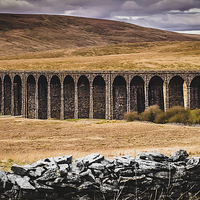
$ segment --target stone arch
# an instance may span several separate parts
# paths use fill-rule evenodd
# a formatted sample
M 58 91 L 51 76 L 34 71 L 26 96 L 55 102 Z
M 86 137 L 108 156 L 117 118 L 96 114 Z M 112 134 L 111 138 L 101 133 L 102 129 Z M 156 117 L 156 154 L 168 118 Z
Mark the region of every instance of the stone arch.
M 198 77 L 195 77 L 192 81 L 190 85 L 190 109 L 194 109 L 198 108 L 199 110 L 200 106 L 200 76 L 196 76 Z
M 130 87 L 130 109 L 138 112 L 139 113 L 143 112 L 145 109 L 145 96 L 144 85 L 144 81 L 140 76 L 136 76 L 131 80 Z
M 102 76 L 96 76 L 93 82 L 93 118 L 96 119 L 105 119 L 106 102 L 106 91 L 105 82 Z
M 149 83 L 148 94 L 148 104 L 149 106 L 154 105 L 158 105 L 161 110 L 164 110 L 164 101 L 163 88 L 163 84 L 164 82 L 162 78 L 158 76 L 153 76 L 155 77 L 152 77 Z
M 47 119 L 47 101 L 48 87 L 47 78 L 43 75 L 42 74 L 39 78 L 38 83 L 38 119 Z
M 14 94 L 14 116 L 16 116 L 21 115 L 22 101 L 22 86 L 21 79 L 19 75 L 16 75 L 14 78 L 13 88 Z
M 73 78 L 69 75 L 65 77 L 64 82 L 64 119 L 72 119 L 74 118 L 75 108 L 75 86 Z
M 29 118 L 34 119 L 35 117 L 35 111 L 36 107 L 35 105 L 36 89 L 36 83 L 35 79 L 33 75 L 29 75 L 27 79 L 27 118 Z
M 51 118 L 60 119 L 61 103 L 61 87 L 60 78 L 59 80 L 58 76 L 54 75 L 51 79 L 50 84 L 50 97 L 51 101 L 50 105 L 51 109 Z
M 85 76 L 83 75 L 79 78 L 78 83 L 78 118 L 89 118 L 90 102 L 90 87 L 88 78 Z
M 183 91 L 183 87 L 184 79 L 179 76 L 175 76 L 170 80 L 169 85 L 169 106 L 170 108 L 174 106 L 180 106 L 184 107 L 184 100 Z
M 113 85 L 113 119 L 118 119 L 120 120 L 124 118 L 124 113 L 127 112 L 127 94 L 126 83 L 125 79 L 121 76 L 117 76 L 114 80 Z
M 9 75 L 6 75 L 4 79 L 4 114 L 7 115 L 11 115 L 11 80 Z

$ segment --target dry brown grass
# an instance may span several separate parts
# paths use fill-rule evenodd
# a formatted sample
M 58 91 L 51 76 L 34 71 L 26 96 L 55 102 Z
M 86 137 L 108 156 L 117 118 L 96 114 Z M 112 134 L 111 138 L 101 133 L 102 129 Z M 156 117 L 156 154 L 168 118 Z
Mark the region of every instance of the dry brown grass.
M 90 47 L 52 51 L 22 54 L 13 56 L 3 57 L 0 58 L 0 70 L 142 70 L 199 70 L 200 56 L 200 42 L 196 41 L 197 42 L 162 42 L 130 44 L 112 45 L 101 47 Z
M 85 156 L 91 153 L 99 152 L 107 157 L 119 156 L 121 155 L 128 154 L 134 156 L 141 151 L 157 151 L 169 155 L 174 151 L 181 148 L 186 149 L 190 155 L 200 156 L 200 127 L 179 126 L 173 125 L 162 125 L 150 123 L 117 121 L 95 120 L 86 120 L 84 119 L 75 121 L 59 120 L 35 120 L 19 118 L 8 118 L 2 117 L 0 120 L 0 161 L 1 159 L 0 165 L 3 166 L 3 163 L 8 163 L 10 158 L 16 162 L 32 162 L 47 157 L 52 157 L 72 154 L 74 158 Z

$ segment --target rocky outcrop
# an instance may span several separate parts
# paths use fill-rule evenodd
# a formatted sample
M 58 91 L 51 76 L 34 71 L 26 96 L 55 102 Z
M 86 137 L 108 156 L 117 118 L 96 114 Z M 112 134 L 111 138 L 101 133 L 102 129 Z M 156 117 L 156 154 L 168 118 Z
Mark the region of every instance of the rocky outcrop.
M 15 164 L 11 167 L 12 172 L 0 171 L 0 199 L 54 199 L 59 200 L 64 199 L 83 200 L 96 199 L 94 200 L 107 199 L 117 200 L 122 199 L 189 199 L 198 197 L 200 192 L 200 157 L 192 157 L 188 159 L 188 153 L 184 150 L 178 150 L 169 157 L 159 153 L 149 153 L 147 152 L 139 153 L 136 158 L 129 156 L 116 157 L 115 159 L 105 159 L 104 156 L 97 153 L 86 156 L 86 157 L 77 159 L 73 162 L 71 155 L 52 158 L 43 159 L 29 165 L 21 166 Z

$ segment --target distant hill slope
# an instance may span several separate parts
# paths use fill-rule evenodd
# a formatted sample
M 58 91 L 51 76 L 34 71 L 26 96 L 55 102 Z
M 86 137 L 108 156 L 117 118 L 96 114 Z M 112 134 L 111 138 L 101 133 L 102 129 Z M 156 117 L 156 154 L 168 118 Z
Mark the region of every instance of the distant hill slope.
M 35 15 L 13 14 L 0 14 L 0 56 L 29 52 L 34 52 L 78 47 L 93 46 L 100 46 L 114 44 L 143 42 L 166 41 L 193 41 L 200 40 L 200 37 L 191 37 L 187 35 L 150 28 L 145 28 L 131 24 L 115 21 L 85 18 L 65 16 L 55 15 Z

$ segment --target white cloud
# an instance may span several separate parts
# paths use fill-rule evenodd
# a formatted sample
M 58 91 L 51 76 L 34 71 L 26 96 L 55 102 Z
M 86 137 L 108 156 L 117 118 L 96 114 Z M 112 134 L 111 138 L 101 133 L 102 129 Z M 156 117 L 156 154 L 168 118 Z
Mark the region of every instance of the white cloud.
M 175 32 L 181 33 L 194 34 L 200 34 L 200 30 L 189 30 L 187 31 L 177 31 Z
M 155 3 L 150 6 L 150 10 L 154 10 L 157 11 L 155 10 L 163 11 L 178 10 L 182 11 L 192 9 L 190 8 L 194 8 L 195 4 L 194 6 L 194 0 L 160 0 L 159 2 Z
M 96 18 L 101 17 L 102 14 L 98 8 L 83 7 L 79 7 L 79 8 L 72 10 L 65 11 L 65 14 L 70 13 L 70 15 L 75 16 L 89 17 Z
M 122 10 L 134 10 L 141 9 L 141 8 L 136 2 L 132 1 L 126 1 L 122 6 Z
M 185 11 L 185 13 L 200 13 L 200 8 L 191 8 L 193 9 L 189 9 L 188 11 Z
M 29 10 L 34 8 L 34 5 L 24 0 L 1 0 L 0 3 L 0 11 L 5 11 L 14 10 L 12 9 L 17 10 L 23 10 L 27 9 Z

